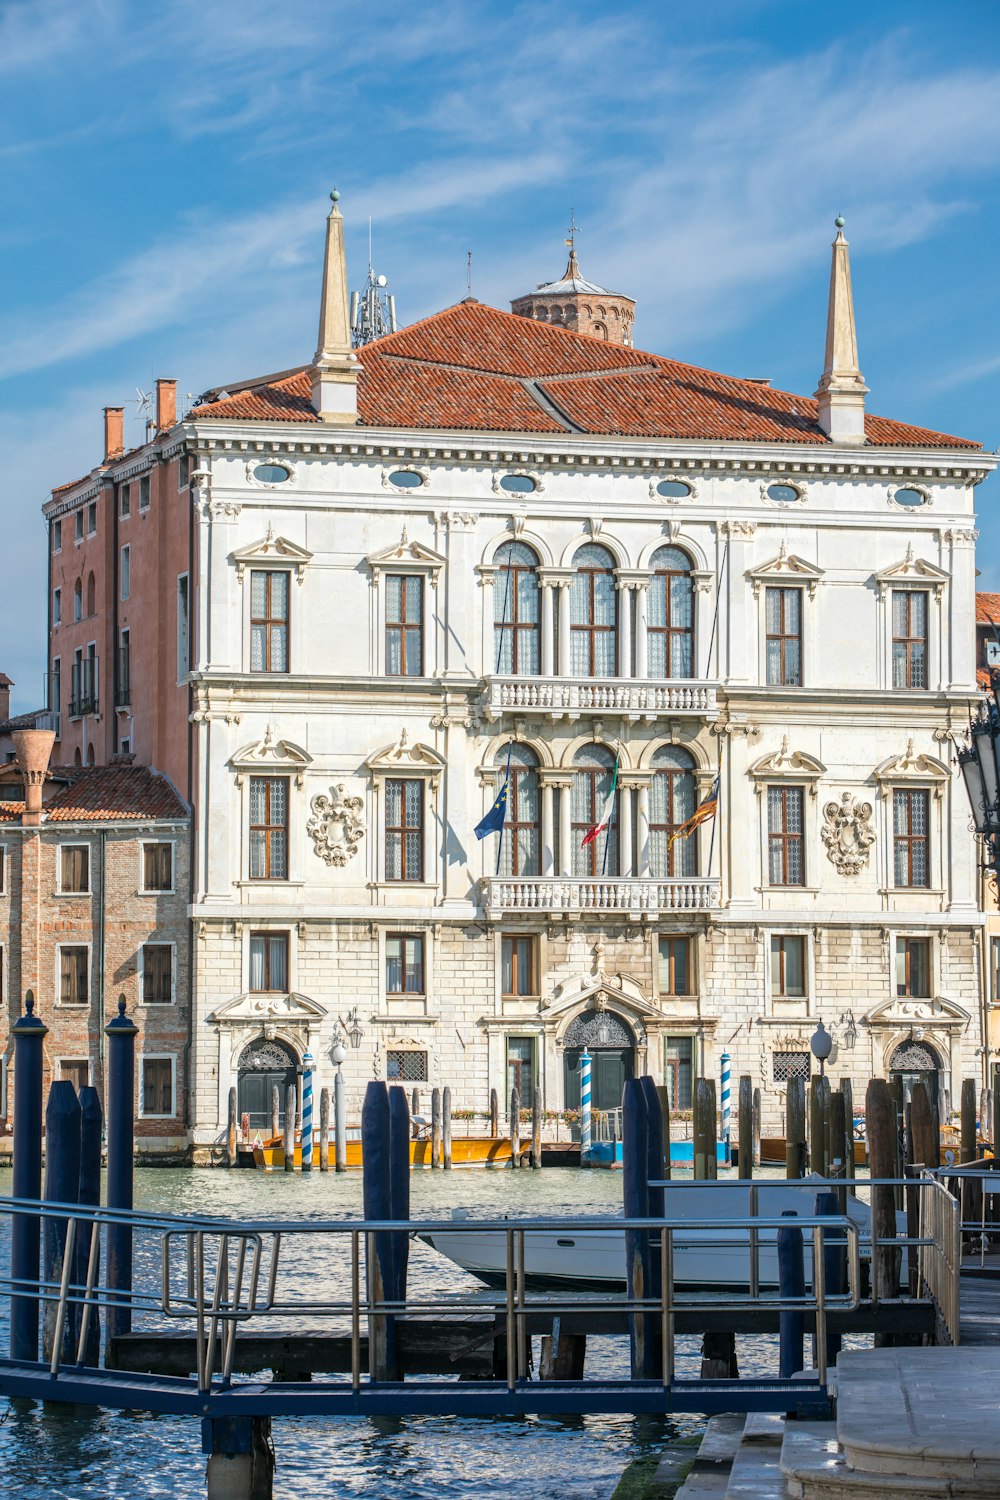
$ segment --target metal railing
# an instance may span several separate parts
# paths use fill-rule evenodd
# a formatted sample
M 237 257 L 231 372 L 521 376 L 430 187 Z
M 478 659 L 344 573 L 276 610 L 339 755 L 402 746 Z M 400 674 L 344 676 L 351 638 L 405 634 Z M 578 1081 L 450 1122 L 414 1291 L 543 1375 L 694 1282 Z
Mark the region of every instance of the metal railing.
M 918 1259 L 918 1283 L 936 1303 L 948 1332 L 951 1345 L 958 1345 L 960 1341 L 960 1284 L 962 1227 L 960 1203 L 945 1188 L 932 1172 L 924 1170 L 919 1181 L 925 1187 L 920 1196 L 920 1245 Z
M 599 1142 L 618 1142 L 622 1140 L 622 1111 L 620 1107 L 612 1109 L 592 1111 L 592 1140 Z

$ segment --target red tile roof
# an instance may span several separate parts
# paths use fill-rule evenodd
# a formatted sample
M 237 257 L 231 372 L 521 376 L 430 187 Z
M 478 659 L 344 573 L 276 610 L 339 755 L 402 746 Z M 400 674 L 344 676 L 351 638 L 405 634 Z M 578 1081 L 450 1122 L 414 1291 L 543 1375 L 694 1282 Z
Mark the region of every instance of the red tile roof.
M 600 435 L 753 442 L 826 444 L 830 441 L 818 425 L 816 400 L 706 370 L 466 301 L 360 349 L 359 425 L 429 430 L 454 429 L 519 433 L 581 432 Z M 319 421 L 311 402 L 308 370 L 304 369 L 275 382 L 231 393 L 192 409 L 194 419 Z M 865 417 L 869 446 L 979 449 L 979 443 L 875 416 Z
M 145 767 L 130 765 L 112 765 L 103 767 L 58 768 L 59 777 L 72 776 L 71 784 L 62 786 L 45 804 L 43 818 L 44 822 L 181 820 L 187 818 L 188 812 L 169 779 Z M 23 801 L 0 801 L 0 822 L 18 822 L 24 810 Z
M 1000 593 L 977 591 L 976 596 L 976 624 L 995 624 L 1000 626 Z

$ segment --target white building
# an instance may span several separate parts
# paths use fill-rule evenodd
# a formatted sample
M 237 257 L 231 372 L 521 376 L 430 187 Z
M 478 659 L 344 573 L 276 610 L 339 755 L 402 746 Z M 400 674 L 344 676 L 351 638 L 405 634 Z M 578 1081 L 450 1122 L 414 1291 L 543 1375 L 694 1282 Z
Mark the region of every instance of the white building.
M 692 1073 L 716 1074 L 722 1050 L 762 1088 L 766 1118 L 777 1119 L 789 1073 L 809 1068 L 808 1040 L 820 1017 L 834 1033 L 833 1077 L 923 1071 L 944 1084 L 981 1073 L 975 848 L 950 745 L 974 696 L 974 488 L 994 463 L 976 444 L 865 414 L 843 233 L 834 242 L 826 369 L 810 400 L 466 302 L 351 353 L 340 216 L 335 202 L 329 221 L 319 351 L 303 370 L 210 393 L 180 426 L 193 457 L 197 524 L 193 635 L 196 983 L 194 1137 L 201 1147 L 220 1138 L 231 1084 L 256 1126 L 269 1118 L 270 1087 L 310 1049 L 323 1087 L 337 1028 L 354 1033 L 345 1069 L 355 1103 L 371 1074 L 452 1086 L 455 1106 L 486 1109 L 490 1090 L 540 1084 L 550 1111 L 575 1105 L 580 1045 L 594 1049 L 596 1104 L 616 1103 L 624 1076 L 646 1070 L 688 1104 Z M 503 780 L 511 770 L 505 843 L 473 836 Z M 669 848 L 668 840 L 719 776 L 719 816 Z M 583 848 L 582 833 L 599 817 L 618 758 L 618 792 L 612 833 Z

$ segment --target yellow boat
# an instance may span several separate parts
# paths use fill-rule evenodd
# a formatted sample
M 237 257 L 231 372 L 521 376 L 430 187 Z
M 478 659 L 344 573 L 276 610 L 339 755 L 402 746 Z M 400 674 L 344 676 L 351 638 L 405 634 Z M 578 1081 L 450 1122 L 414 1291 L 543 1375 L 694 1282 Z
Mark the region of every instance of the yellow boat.
M 262 1141 L 256 1140 L 253 1145 L 253 1154 L 255 1166 L 264 1171 L 283 1171 L 285 1166 L 284 1137 L 279 1135 Z M 294 1169 L 301 1170 L 301 1136 L 296 1132 L 294 1147 Z
M 454 1167 L 509 1165 L 512 1155 L 510 1137 L 455 1136 L 452 1142 L 452 1163 Z M 282 1135 L 253 1143 L 254 1166 L 265 1171 L 282 1171 L 285 1165 L 284 1141 Z M 410 1140 L 410 1167 L 425 1168 L 431 1167 L 431 1141 L 427 1138 Z M 360 1169 L 362 1165 L 362 1148 L 357 1129 L 350 1131 L 346 1146 L 346 1164 L 349 1169 Z M 294 1169 L 301 1170 L 301 1137 L 296 1133 Z M 319 1168 L 319 1133 L 314 1136 L 314 1168 Z M 521 1157 L 530 1152 L 530 1141 L 521 1144 Z M 334 1148 L 331 1140 L 330 1151 L 331 1167 L 333 1163 Z

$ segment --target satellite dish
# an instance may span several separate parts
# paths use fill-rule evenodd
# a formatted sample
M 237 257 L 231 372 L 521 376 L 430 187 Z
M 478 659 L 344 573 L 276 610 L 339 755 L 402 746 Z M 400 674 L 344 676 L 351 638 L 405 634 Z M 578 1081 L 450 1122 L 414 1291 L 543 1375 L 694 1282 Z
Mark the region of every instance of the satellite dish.
M 387 277 L 381 274 L 376 277 L 376 283 L 379 287 L 383 287 L 387 285 Z

